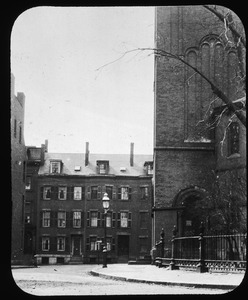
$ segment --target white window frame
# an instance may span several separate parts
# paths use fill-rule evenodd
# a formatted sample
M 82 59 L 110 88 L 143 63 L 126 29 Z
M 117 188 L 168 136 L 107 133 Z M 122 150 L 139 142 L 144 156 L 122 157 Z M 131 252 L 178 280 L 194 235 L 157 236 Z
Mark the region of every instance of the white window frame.
M 58 220 L 57 218 L 58 225 L 57 223 L 58 227 L 59 228 L 65 228 L 66 226 L 66 212 L 64 211 L 58 211 Z M 63 213 L 63 217 L 61 217 L 62 215 Z
M 60 174 L 61 172 L 61 162 L 59 161 L 50 161 L 50 173 L 53 174 Z M 58 170 L 55 172 L 54 173 L 54 168 Z
M 50 249 L 50 237 L 42 237 L 42 251 L 49 251 Z M 46 246 L 48 247 L 45 247 Z
M 81 228 L 81 221 L 82 217 L 81 215 L 81 211 L 74 211 L 73 214 L 73 228 Z M 79 223 L 80 223 L 80 225 L 76 224 Z
M 65 251 L 65 237 L 57 237 L 57 251 Z M 60 249 L 60 246 L 62 246 L 62 249 Z
M 128 228 L 128 212 L 120 212 L 120 227 L 123 228 Z
M 66 200 L 67 196 L 67 187 L 58 187 L 58 199 L 61 200 Z M 64 198 L 61 198 L 60 196 L 60 192 L 63 191 L 64 193 Z
M 74 187 L 73 198 L 75 200 L 82 200 L 82 187 L 78 186 L 76 187 Z
M 49 211 L 43 211 L 42 218 L 42 227 L 50 227 L 51 216 L 51 212 Z
M 97 227 L 98 219 L 98 212 L 96 211 L 91 211 L 90 214 L 90 227 Z
M 43 200 L 51 200 L 51 187 L 43 187 Z M 48 199 L 46 196 L 48 190 L 50 190 L 50 196 Z
M 121 187 L 121 200 L 129 200 L 129 187 Z

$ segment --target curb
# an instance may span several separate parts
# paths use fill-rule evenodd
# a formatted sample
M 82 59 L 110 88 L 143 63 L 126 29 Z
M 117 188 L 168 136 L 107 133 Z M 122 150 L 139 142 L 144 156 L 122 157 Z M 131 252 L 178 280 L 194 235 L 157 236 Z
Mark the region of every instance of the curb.
M 34 266 L 30 265 L 31 266 L 23 265 L 15 265 L 17 266 L 14 265 L 10 267 L 12 268 L 10 269 L 14 269 L 29 268 L 38 268 L 38 266 Z
M 125 277 L 109 275 L 104 274 L 94 271 L 90 271 L 89 274 L 93 276 L 97 276 L 102 278 L 116 280 L 123 281 L 140 283 L 155 284 L 161 285 L 176 286 L 180 286 L 197 288 L 201 288 L 220 289 L 231 290 L 235 289 L 238 285 L 229 285 L 211 284 L 191 283 L 184 282 L 180 282 L 160 281 L 156 281 L 140 279 L 129 278 Z

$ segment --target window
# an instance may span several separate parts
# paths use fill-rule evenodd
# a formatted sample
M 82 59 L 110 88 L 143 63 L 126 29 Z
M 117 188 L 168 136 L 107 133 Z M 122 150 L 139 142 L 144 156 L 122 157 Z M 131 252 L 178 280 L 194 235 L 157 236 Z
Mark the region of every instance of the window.
M 30 190 L 31 188 L 31 178 L 32 177 L 28 176 L 26 178 L 26 185 L 25 186 L 26 190 Z
M 66 226 L 66 212 L 64 211 L 59 211 L 58 214 L 58 227 L 63 228 L 67 227 Z
M 153 161 L 146 161 L 144 164 L 144 166 L 146 170 L 147 175 L 153 175 Z
M 128 227 L 128 212 L 121 212 L 120 218 L 121 216 L 120 222 L 121 220 L 120 226 L 124 228 L 127 227 Z
M 51 187 L 44 187 L 43 190 L 43 199 L 46 200 L 50 200 L 51 198 Z
M 139 252 L 142 253 L 147 253 L 148 251 L 148 241 L 147 237 L 140 237 L 139 240 Z
M 25 224 L 30 224 L 31 222 L 31 216 L 28 214 L 26 214 L 25 217 Z
M 82 198 L 82 187 L 74 187 L 74 200 L 81 200 Z
M 228 152 L 229 156 L 236 153 L 239 153 L 239 124 L 236 122 L 232 122 L 229 126 L 229 132 L 228 130 L 229 136 L 229 150 Z
M 93 227 L 97 227 L 98 213 L 97 211 L 92 211 L 90 215 L 90 226 Z
M 98 187 L 96 186 L 92 186 L 91 189 L 91 199 L 97 199 L 98 191 Z
M 19 142 L 21 145 L 22 139 L 22 127 L 20 124 L 19 129 Z
M 42 237 L 42 251 L 49 251 L 50 249 L 50 238 L 48 237 Z
M 108 212 L 106 216 L 106 227 L 111 227 L 111 218 L 112 220 L 111 215 L 112 215 L 111 212 Z
M 50 173 L 54 174 L 58 174 L 61 173 L 61 161 L 50 161 Z
M 42 215 L 42 226 L 45 227 L 50 227 L 50 211 L 44 211 Z
M 111 251 L 111 247 L 112 237 L 107 237 L 106 240 L 107 247 L 107 251 Z
M 131 198 L 131 188 L 129 187 L 122 187 L 118 188 L 118 199 L 123 200 L 130 200 Z
M 25 205 L 25 224 L 30 224 L 31 222 L 31 204 L 30 202 L 26 202 Z
M 112 200 L 113 196 L 113 187 L 111 186 L 106 186 L 106 193 L 107 193 L 109 198 Z
M 61 200 L 66 200 L 67 192 L 67 188 L 65 187 L 58 187 L 58 199 Z
M 57 251 L 65 251 L 65 237 L 58 237 L 57 240 Z
M 140 212 L 140 228 L 143 229 L 147 229 L 148 227 L 148 216 L 149 216 L 148 212 Z
M 148 187 L 146 186 L 142 186 L 144 187 L 140 187 L 141 195 L 141 199 L 144 200 L 148 199 Z
M 109 161 L 97 161 L 98 173 L 101 174 L 106 174 L 108 173 L 109 165 Z
M 97 237 L 93 236 L 91 236 L 90 239 L 90 251 L 100 251 L 101 244 L 97 239 Z
M 79 211 L 74 211 L 73 214 L 73 227 L 76 228 L 80 228 L 81 226 L 81 212 Z
M 118 212 L 117 223 L 117 227 L 128 228 L 132 227 L 131 226 L 132 218 L 132 213 L 127 211 L 122 211 L 124 212 Z

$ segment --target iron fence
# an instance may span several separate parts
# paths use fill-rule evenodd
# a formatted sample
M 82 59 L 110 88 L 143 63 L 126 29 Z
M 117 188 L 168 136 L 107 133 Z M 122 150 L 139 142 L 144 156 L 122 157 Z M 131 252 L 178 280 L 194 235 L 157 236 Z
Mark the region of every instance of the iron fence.
M 209 236 L 203 234 L 204 230 L 203 224 L 201 224 L 200 235 L 198 236 L 176 237 L 176 229 L 174 226 L 171 244 L 171 256 L 169 257 L 165 254 L 169 252 L 164 250 L 164 233 L 162 229 L 160 241 L 156 245 L 157 251 L 157 255 L 155 262 L 159 267 L 164 266 L 168 266 L 172 269 L 177 269 L 181 267 L 195 268 L 200 272 L 205 272 L 209 270 L 216 271 L 244 271 L 246 268 L 246 256 L 247 234 L 243 234 L 239 233 L 233 234 L 213 235 Z

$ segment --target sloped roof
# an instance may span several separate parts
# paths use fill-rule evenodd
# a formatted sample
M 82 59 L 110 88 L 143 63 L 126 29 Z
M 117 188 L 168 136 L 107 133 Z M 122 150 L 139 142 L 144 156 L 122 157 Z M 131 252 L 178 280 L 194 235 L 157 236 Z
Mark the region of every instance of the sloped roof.
M 96 162 L 99 160 L 105 160 L 109 161 L 109 170 L 108 175 L 129 176 L 145 176 L 146 172 L 143 164 L 147 161 L 153 161 L 153 155 L 148 155 L 138 154 L 134 155 L 134 163 L 132 167 L 130 165 L 130 154 L 89 154 L 89 165 L 85 166 L 85 153 L 45 153 L 44 165 L 40 167 L 38 175 L 42 175 L 49 174 L 49 170 L 50 160 L 62 160 L 63 165 L 62 174 L 69 175 L 86 175 L 88 176 L 97 174 L 97 166 Z M 81 166 L 80 171 L 75 171 L 75 166 Z M 126 171 L 121 171 L 120 168 L 126 168 Z

